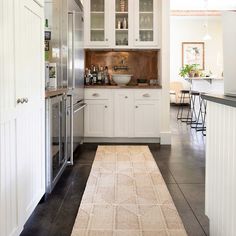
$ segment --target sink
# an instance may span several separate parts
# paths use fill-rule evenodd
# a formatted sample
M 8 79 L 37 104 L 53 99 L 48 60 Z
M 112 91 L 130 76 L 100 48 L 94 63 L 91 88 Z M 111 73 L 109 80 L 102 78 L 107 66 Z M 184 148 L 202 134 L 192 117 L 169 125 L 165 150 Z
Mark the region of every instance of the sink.
M 124 74 L 114 74 L 113 73 L 112 78 L 117 85 L 126 85 L 130 82 L 132 75 Z

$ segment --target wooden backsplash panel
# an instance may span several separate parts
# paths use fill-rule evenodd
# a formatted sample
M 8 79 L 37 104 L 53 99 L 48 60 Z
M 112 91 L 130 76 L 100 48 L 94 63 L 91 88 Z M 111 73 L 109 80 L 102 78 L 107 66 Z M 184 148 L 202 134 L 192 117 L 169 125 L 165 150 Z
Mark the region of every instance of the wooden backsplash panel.
M 151 50 L 129 51 L 96 51 L 86 50 L 86 60 L 85 64 L 88 69 L 91 65 L 108 66 L 110 74 L 132 74 L 133 76 L 132 80 L 141 79 L 157 79 L 158 71 L 158 51 Z M 128 71 L 120 70 L 114 71 L 113 66 L 128 66 Z M 125 62 L 122 65 L 122 59 Z

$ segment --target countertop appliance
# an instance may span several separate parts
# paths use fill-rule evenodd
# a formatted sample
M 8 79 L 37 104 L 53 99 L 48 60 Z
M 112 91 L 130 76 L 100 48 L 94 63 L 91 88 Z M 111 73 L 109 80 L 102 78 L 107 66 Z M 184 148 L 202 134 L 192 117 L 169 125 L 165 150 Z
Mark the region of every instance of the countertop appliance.
M 83 35 L 84 26 L 83 21 L 83 6 L 79 0 L 53 0 L 52 5 L 56 4 L 61 10 L 56 9 L 50 14 L 53 15 L 53 19 L 60 19 L 60 29 L 56 28 L 55 30 L 60 36 L 59 42 L 61 51 L 58 69 L 60 75 L 59 78 L 59 84 L 68 89 L 66 94 L 47 98 L 46 102 L 47 108 L 46 118 L 47 128 L 47 133 L 46 137 L 47 141 L 46 160 L 47 165 L 46 182 L 47 187 L 46 192 L 50 194 L 67 165 L 73 165 L 73 152 L 83 140 L 83 132 L 84 128 L 83 119 L 83 110 L 86 105 L 84 102 L 84 58 Z M 54 32 L 52 26 L 52 35 Z

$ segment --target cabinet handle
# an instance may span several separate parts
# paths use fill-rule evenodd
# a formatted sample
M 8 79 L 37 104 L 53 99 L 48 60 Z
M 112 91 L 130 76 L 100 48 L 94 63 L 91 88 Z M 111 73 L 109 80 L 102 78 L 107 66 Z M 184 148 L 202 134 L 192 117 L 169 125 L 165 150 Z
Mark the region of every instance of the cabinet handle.
M 143 97 L 150 97 L 150 94 L 143 94 Z
M 19 103 L 23 104 L 24 102 L 24 98 L 18 98 L 17 100 L 17 104 L 21 104 Z
M 129 98 L 127 97 L 129 96 L 125 96 L 125 99 Z
M 108 41 L 108 38 L 106 38 L 105 41 Z
M 137 37 L 135 40 L 136 41 L 138 41 Z
M 108 106 L 105 106 L 105 108 L 108 108 Z
M 93 95 L 92 93 L 92 96 L 97 97 L 100 95 L 98 93 L 94 93 Z
M 135 108 L 138 108 L 138 106 L 135 106 Z

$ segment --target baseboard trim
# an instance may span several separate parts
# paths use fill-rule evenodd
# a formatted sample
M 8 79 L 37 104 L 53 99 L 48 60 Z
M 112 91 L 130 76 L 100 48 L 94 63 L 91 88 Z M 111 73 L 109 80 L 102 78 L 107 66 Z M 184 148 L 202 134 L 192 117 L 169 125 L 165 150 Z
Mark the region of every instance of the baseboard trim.
M 158 143 L 159 145 L 160 141 L 160 138 L 113 138 L 115 137 L 110 138 L 96 137 L 97 138 L 91 137 L 85 137 L 84 139 L 84 143 Z
M 160 132 L 161 137 L 160 140 L 161 140 L 160 143 L 162 145 L 171 145 L 171 131 L 167 131 L 169 132 Z

